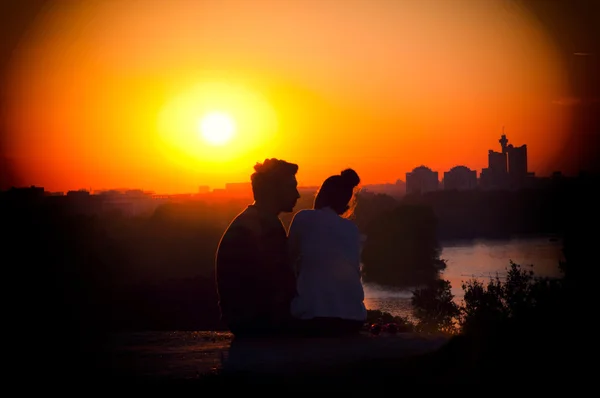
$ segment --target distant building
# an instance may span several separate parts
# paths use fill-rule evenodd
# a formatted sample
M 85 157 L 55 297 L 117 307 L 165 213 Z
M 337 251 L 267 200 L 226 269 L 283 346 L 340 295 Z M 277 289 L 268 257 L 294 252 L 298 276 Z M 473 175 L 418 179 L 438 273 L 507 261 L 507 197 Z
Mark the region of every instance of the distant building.
M 507 173 L 508 169 L 506 153 L 502 152 L 496 152 L 492 150 L 489 150 L 488 155 L 488 169 L 495 174 L 499 175 L 503 175 Z
M 153 192 L 147 192 L 140 189 L 134 189 L 130 190 L 126 190 L 123 194 L 128 197 L 131 198 L 149 198 L 152 196 Z
M 29 203 L 35 202 L 39 202 L 43 200 L 45 196 L 45 191 L 43 187 L 38 187 L 33 185 L 29 187 L 11 187 L 9 190 L 2 192 L 2 196 L 7 199 L 11 201 L 20 202 L 24 204 Z
M 77 213 L 91 213 L 96 214 L 119 213 L 125 216 L 138 216 L 152 213 L 161 202 L 157 200 L 153 192 L 145 191 L 138 189 L 112 189 L 108 190 L 99 190 L 92 196 L 89 191 L 84 190 L 76 191 L 68 191 L 67 196 L 70 201 L 70 205 Z
M 503 133 L 499 141 L 503 152 L 496 152 L 489 149 L 488 158 L 488 167 L 482 170 L 480 178 L 480 185 L 485 189 L 518 189 L 530 185 L 533 174 L 528 172 L 527 159 L 527 146 L 525 145 L 518 147 L 508 144 L 508 140 Z
M 208 194 L 210 191 L 210 187 L 205 185 L 198 187 L 198 194 Z
M 404 181 L 398 179 L 395 183 L 373 184 L 366 185 L 362 188 L 362 192 L 367 192 L 377 194 L 385 194 L 392 197 L 396 198 L 400 198 L 405 195 L 406 191 L 406 185 Z
M 110 189 L 108 190 L 102 190 L 96 191 L 96 195 L 101 196 L 104 198 L 118 198 L 122 196 L 123 195 L 123 191 L 118 189 Z
M 74 214 L 85 214 L 89 215 L 94 214 L 100 214 L 102 211 L 102 204 L 103 198 L 97 195 L 93 195 L 88 191 L 84 189 L 79 190 L 70 190 L 64 197 L 64 202 L 61 200 L 67 211 Z
M 68 191 L 66 196 L 70 198 L 87 198 L 90 196 L 90 192 L 86 190 L 72 190 Z
M 508 169 L 511 187 L 516 188 L 530 187 L 533 174 L 528 172 L 527 159 L 527 146 L 523 145 L 519 147 L 515 147 L 509 144 L 507 153 L 508 155 L 509 171 Z
M 472 170 L 465 166 L 455 166 L 449 171 L 444 173 L 444 181 L 443 185 L 445 190 L 473 190 L 477 188 L 477 174 L 476 170 Z
M 439 186 L 438 172 L 434 172 L 429 168 L 425 166 L 418 166 L 410 172 L 406 173 L 406 194 L 419 194 L 438 190 Z
M 516 177 L 522 177 L 526 176 L 528 172 L 527 159 L 527 145 L 523 145 L 519 147 L 514 147 L 513 145 L 509 145 L 507 150 L 508 156 L 508 171 L 509 175 Z

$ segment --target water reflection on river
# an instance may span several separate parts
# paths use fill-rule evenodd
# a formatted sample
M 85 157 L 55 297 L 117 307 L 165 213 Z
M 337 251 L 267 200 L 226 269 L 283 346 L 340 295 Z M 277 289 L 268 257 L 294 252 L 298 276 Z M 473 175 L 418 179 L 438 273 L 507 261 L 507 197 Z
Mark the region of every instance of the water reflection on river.
M 558 264 L 563 259 L 562 252 L 562 242 L 558 239 L 546 237 L 538 238 L 523 238 L 507 240 L 477 240 L 448 242 L 443 245 L 441 257 L 447 261 L 447 267 L 442 274 L 443 278 L 450 281 L 453 293 L 457 301 L 461 301 L 463 294 L 461 286 L 462 282 L 474 278 L 485 281 L 497 275 L 501 278 L 505 275 L 511 261 L 526 267 L 533 265 L 532 269 L 537 276 L 555 277 L 560 275 Z M 371 284 L 364 284 L 365 304 L 368 309 L 377 309 L 401 316 L 410 316 L 410 291 L 393 292 Z

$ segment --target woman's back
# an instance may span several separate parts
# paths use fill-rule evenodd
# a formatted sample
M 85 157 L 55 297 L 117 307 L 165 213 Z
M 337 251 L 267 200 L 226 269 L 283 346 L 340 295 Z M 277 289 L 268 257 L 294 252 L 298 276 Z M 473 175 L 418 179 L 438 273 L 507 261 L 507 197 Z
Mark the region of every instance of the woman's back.
M 360 278 L 360 232 L 353 222 L 341 217 L 328 207 L 323 209 L 303 210 L 296 214 L 290 226 L 289 239 L 292 260 L 298 276 L 298 297 L 293 301 L 291 310 L 293 315 L 302 319 L 329 317 L 363 321 L 366 319 L 366 310 L 363 302 L 364 294 Z

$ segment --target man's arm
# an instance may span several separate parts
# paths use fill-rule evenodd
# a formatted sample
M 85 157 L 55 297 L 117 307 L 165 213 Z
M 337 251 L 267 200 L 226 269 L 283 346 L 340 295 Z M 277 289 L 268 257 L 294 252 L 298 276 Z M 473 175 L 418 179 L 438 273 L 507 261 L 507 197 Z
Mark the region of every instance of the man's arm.
M 217 282 L 221 303 L 226 306 L 238 306 L 238 304 L 254 300 L 261 280 L 258 247 L 258 243 L 256 238 L 250 229 L 243 226 L 232 226 L 224 235 L 218 247 L 216 263 L 216 268 Z
M 297 217 L 298 213 L 292 218 L 289 229 L 288 238 L 288 260 L 290 265 L 293 270 L 296 277 L 299 275 L 300 255 L 300 247 L 301 221 L 301 217 Z

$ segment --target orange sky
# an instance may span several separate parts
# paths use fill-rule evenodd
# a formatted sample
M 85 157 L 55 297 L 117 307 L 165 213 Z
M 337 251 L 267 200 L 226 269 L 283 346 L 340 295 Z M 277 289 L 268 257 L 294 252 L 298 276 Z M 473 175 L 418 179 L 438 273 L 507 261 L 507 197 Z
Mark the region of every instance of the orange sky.
M 528 144 L 529 169 L 541 175 L 551 172 L 563 146 L 570 119 L 569 108 L 560 104 L 570 94 L 556 48 L 536 20 L 509 0 L 419 0 L 228 1 L 175 1 L 150 0 L 125 2 L 61 2 L 43 10 L 12 56 L 8 77 L 4 146 L 23 181 L 54 191 L 84 188 L 139 188 L 162 193 L 192 192 L 201 184 L 219 188 L 226 182 L 247 181 L 255 161 L 277 156 L 300 164 L 298 179 L 302 185 L 318 185 L 329 175 L 349 166 L 356 169 L 365 183 L 393 182 L 421 163 L 441 173 L 460 163 L 480 171 L 487 164 L 487 149 L 497 149 L 503 124 L 513 145 Z M 232 143 L 213 148 L 201 139 L 196 127 L 204 112 L 214 109 L 230 113 L 239 127 Z

